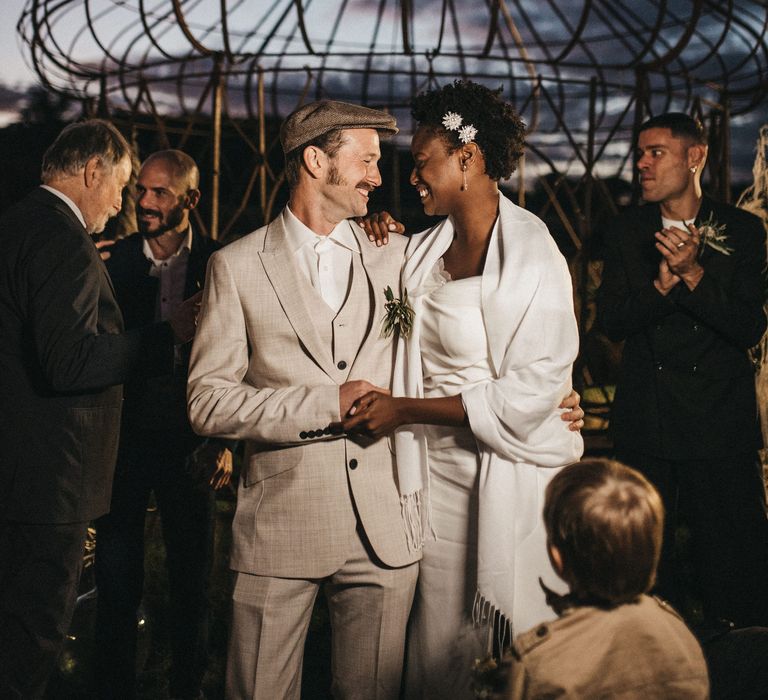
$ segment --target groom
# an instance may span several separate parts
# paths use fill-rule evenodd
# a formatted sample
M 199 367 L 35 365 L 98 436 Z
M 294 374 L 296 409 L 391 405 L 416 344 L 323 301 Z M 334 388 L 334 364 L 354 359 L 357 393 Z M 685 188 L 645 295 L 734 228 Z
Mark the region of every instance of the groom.
M 399 238 L 383 248 L 371 245 L 360 228 L 346 219 L 366 214 L 369 194 L 381 184 L 379 137 L 396 133 L 395 119 L 386 113 L 340 102 L 323 101 L 304 106 L 288 117 L 280 131 L 290 189 L 289 204 L 274 221 L 215 254 L 210 260 L 204 303 L 190 365 L 188 397 L 191 422 L 198 433 L 245 440 L 246 452 L 233 528 L 232 568 L 237 571 L 227 674 L 228 698 L 299 698 L 304 643 L 315 597 L 324 582 L 333 633 L 333 689 L 338 698 L 398 698 L 400 686 L 406 624 L 416 581 L 420 552 L 409 550 L 394 476 L 394 456 L 386 439 L 372 441 L 339 434 L 335 428 L 355 400 L 375 385 L 390 387 L 394 344 L 379 333 L 387 286 L 397 290 L 406 240 Z

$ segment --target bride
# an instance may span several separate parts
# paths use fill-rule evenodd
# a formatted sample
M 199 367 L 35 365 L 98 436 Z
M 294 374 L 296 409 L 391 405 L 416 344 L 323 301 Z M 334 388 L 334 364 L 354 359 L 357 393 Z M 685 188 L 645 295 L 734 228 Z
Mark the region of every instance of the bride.
M 405 688 L 409 697 L 471 698 L 470 678 L 473 661 L 486 655 L 494 626 L 504 640 L 556 615 L 547 605 L 540 581 L 553 590 L 565 591 L 548 560 L 542 514 L 544 488 L 560 467 L 580 459 L 583 449 L 579 417 L 566 430 L 557 406 L 571 390 L 572 365 L 579 349 L 569 270 L 543 222 L 499 192 L 498 181 L 510 176 L 523 152 L 525 126 L 512 107 L 495 92 L 470 81 L 458 81 L 415 97 L 411 110 L 417 126 L 411 145 L 414 165 L 410 180 L 419 193 L 425 213 L 448 218 L 409 240 L 402 282 L 414 314 L 413 328 L 400 327 L 393 396 L 375 390 L 356 401 L 343 427 L 377 436 L 395 432 L 399 485 L 406 529 L 413 545 L 424 549 L 409 635 Z M 365 224 L 385 237 L 392 219 L 385 212 Z

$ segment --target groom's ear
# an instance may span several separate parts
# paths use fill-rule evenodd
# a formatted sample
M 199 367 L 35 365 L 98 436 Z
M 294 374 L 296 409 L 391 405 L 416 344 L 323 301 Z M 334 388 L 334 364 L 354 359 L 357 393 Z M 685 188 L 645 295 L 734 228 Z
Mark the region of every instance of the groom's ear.
M 323 173 L 327 168 L 329 159 L 326 153 L 316 146 L 310 145 L 305 147 L 302 153 L 302 163 L 312 178 L 316 179 L 321 177 Z

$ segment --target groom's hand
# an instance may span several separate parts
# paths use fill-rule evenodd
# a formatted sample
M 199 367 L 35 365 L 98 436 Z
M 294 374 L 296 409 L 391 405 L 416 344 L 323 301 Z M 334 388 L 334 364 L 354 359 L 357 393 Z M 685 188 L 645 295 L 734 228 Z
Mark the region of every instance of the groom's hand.
M 343 421 L 343 428 L 345 433 L 358 433 L 371 438 L 378 438 L 390 434 L 403 423 L 401 408 L 403 403 L 406 399 L 392 397 L 389 392 L 375 390 L 365 394 L 354 403 L 347 416 Z
M 583 410 L 580 406 L 580 395 L 573 389 L 570 394 L 562 401 L 558 408 L 569 409 L 561 414 L 561 419 L 568 423 L 568 429 L 572 431 L 579 431 L 584 425 L 583 419 L 585 414 Z
M 339 388 L 339 403 L 340 415 L 343 421 L 351 409 L 353 403 L 366 394 L 373 391 L 389 394 L 389 390 L 376 386 L 365 380 L 353 380 L 342 384 Z

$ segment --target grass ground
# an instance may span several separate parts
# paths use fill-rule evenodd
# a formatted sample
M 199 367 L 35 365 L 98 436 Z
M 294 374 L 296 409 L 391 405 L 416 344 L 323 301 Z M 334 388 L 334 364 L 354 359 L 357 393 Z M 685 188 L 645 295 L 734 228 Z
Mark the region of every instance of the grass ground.
M 165 572 L 165 555 L 158 512 L 149 510 L 146 521 L 145 592 L 143 614 L 146 623 L 141 627 L 138 680 L 139 700 L 168 700 L 169 645 L 166 619 L 168 587 Z M 231 526 L 235 505 L 231 494 L 218 500 L 215 534 L 215 559 L 210 588 L 211 612 L 209 661 L 204 683 L 204 691 L 208 700 L 223 700 L 223 691 L 232 575 L 228 568 Z M 52 680 L 45 700 L 89 700 L 95 697 L 90 679 L 92 672 L 91 656 L 93 641 L 93 623 L 95 615 L 95 597 L 91 594 L 84 597 L 78 608 L 57 675 Z M 315 609 L 305 650 L 304 673 L 302 692 L 302 700 L 326 700 L 330 698 L 330 632 L 327 613 L 320 595 Z M 682 528 L 678 535 L 677 548 L 687 550 L 687 532 Z M 697 601 L 690 601 L 689 619 L 696 620 L 700 613 Z M 82 591 L 88 591 L 94 584 L 86 571 Z M 593 446 L 592 453 L 596 456 L 605 452 Z
M 168 675 L 170 660 L 167 613 L 168 585 L 165 573 L 165 555 L 159 513 L 151 508 L 146 520 L 145 588 L 139 635 L 139 653 L 137 677 L 137 692 L 139 700 L 166 700 L 168 696 Z M 215 559 L 210 586 L 210 600 L 211 606 L 209 656 L 203 689 L 207 700 L 223 700 L 230 599 L 232 575 L 228 568 L 228 556 L 231 539 L 231 525 L 235 504 L 231 498 L 220 498 L 217 502 L 217 514 L 215 532 Z M 49 684 L 46 700 L 95 700 L 92 679 L 92 655 L 95 596 L 91 592 L 80 600 L 58 671 Z M 306 645 L 302 697 L 307 700 L 325 700 L 330 698 L 330 633 L 326 611 L 319 595 Z M 91 572 L 87 566 L 81 592 L 90 590 L 93 584 Z

